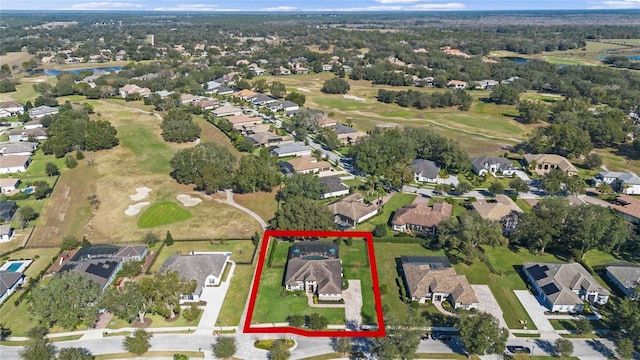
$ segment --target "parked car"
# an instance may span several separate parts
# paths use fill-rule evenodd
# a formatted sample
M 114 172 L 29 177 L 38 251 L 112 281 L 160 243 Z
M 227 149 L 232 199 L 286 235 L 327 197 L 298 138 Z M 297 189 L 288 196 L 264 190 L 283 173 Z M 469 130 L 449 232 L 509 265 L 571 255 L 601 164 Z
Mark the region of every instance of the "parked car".
M 520 353 L 527 354 L 531 354 L 531 350 L 529 347 L 521 346 L 507 346 L 507 350 L 509 353 L 516 354 Z
M 448 341 L 452 340 L 452 336 L 450 334 L 444 333 L 439 333 L 435 332 L 430 336 L 435 340 Z

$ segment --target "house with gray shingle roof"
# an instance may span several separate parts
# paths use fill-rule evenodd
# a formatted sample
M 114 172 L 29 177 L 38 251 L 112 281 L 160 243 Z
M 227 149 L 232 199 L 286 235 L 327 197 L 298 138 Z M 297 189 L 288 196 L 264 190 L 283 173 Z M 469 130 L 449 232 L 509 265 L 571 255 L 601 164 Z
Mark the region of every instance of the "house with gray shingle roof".
M 632 300 L 640 300 L 640 266 L 624 265 L 617 266 L 615 265 L 605 267 L 607 276 L 619 290 Z
M 0 273 L 0 304 L 14 292 L 19 287 L 24 283 L 25 275 L 21 273 L 17 272 L 13 272 L 1 270 Z
M 48 115 L 54 115 L 59 113 L 59 109 L 43 105 L 38 107 L 30 109 L 29 111 L 29 115 L 31 119 L 41 118 Z
M 230 257 L 231 253 L 212 252 L 210 253 L 193 253 L 189 255 L 173 255 L 169 256 L 162 266 L 159 271 L 176 271 L 179 277 L 188 280 L 195 280 L 197 285 L 193 294 L 181 294 L 182 301 L 199 301 L 205 287 L 210 286 L 218 286 L 222 280 L 225 268 Z
M 603 183 L 611 185 L 612 189 L 615 191 L 630 195 L 636 194 L 640 194 L 640 177 L 631 172 L 625 172 L 603 171 L 591 179 L 596 187 Z
M 436 183 L 439 175 L 440 169 L 434 162 L 430 160 L 420 159 L 415 159 L 411 164 L 414 169 L 414 180 L 418 182 Z
M 299 156 L 307 156 L 311 155 L 312 149 L 308 146 L 301 142 L 295 142 L 293 143 L 288 143 L 276 146 L 271 151 L 276 157 Z
M 477 157 L 471 159 L 472 167 L 474 171 L 477 175 L 482 176 L 489 173 L 495 176 L 498 173 L 509 176 L 515 173 L 516 169 L 511 162 L 507 159 L 503 157 L 485 156 Z
M 354 193 L 328 205 L 329 209 L 335 216 L 334 221 L 342 227 L 347 228 L 354 227 L 379 213 L 380 207 L 374 204 L 365 202 L 364 199 L 360 193 Z
M 579 263 L 541 263 L 527 262 L 523 264 L 522 270 L 530 283 L 540 302 L 552 312 L 578 312 L 582 310 L 585 301 L 594 304 L 603 305 L 607 303 L 610 292 L 606 289 Z

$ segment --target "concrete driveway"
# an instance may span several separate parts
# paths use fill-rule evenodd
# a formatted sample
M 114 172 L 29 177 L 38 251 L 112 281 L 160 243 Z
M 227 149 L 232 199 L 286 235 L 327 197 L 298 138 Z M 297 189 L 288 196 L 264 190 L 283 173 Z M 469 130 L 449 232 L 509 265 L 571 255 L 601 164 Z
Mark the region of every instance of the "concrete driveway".
M 348 280 L 348 289 L 343 291 L 343 297 L 345 305 L 345 317 L 348 329 L 353 327 L 358 328 L 362 325 L 362 320 L 361 311 L 363 303 L 362 298 L 361 284 L 360 280 Z
M 515 294 L 531 318 L 540 333 L 540 337 L 546 339 L 556 339 L 560 337 L 556 332 L 547 318 L 545 313 L 548 309 L 540 304 L 536 298 L 527 290 L 514 290 Z
M 471 285 L 474 291 L 479 302 L 478 310 L 484 312 L 490 313 L 498 319 L 501 327 L 508 329 L 508 327 L 503 317 L 503 312 L 498 303 L 496 299 L 492 293 L 488 285 Z
M 202 315 L 195 332 L 197 334 L 211 335 L 214 330 L 221 308 L 232 279 L 236 265 L 234 261 L 228 261 L 231 263 L 226 265 L 231 267 L 227 279 L 227 280 L 216 287 L 204 287 L 203 291 L 200 298 L 208 303 L 207 304 Z

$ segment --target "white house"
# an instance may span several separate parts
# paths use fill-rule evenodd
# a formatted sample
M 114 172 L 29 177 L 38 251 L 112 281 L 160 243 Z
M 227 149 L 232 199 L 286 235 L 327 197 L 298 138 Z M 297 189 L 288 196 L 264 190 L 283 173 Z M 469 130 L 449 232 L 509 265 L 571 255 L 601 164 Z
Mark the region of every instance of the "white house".
M 195 280 L 197 284 L 195 291 L 191 294 L 181 294 L 181 301 L 199 301 L 205 287 L 216 286 L 220 285 L 226 267 L 231 253 L 211 252 L 203 252 L 201 253 L 194 253 L 187 255 L 173 255 L 169 256 L 162 266 L 159 271 L 174 271 L 178 272 L 179 277 L 189 280 Z
M 36 142 L 20 141 L 22 142 L 18 142 L 2 143 L 0 145 L 0 155 L 5 156 L 18 156 L 22 155 L 24 156 L 28 156 L 32 155 L 35 150 L 37 149 L 38 143 Z
M 0 174 L 4 174 L 17 173 L 25 172 L 31 161 L 30 156 L 0 156 Z
M 417 159 L 412 162 L 412 165 L 414 169 L 414 180 L 418 182 L 436 183 L 437 182 L 440 169 L 433 161 L 422 159 Z
M 11 240 L 11 237 L 13 233 L 13 229 L 12 229 L 10 224 L 3 224 L 5 225 L 0 225 L 0 242 L 7 242 Z
M 621 292 L 632 300 L 640 300 L 640 266 L 624 265 L 619 266 L 606 266 L 606 275 Z
M 640 178 L 635 173 L 629 172 L 623 172 L 603 171 L 593 178 L 593 183 L 597 186 L 603 183 L 611 185 L 612 189 L 615 191 L 621 192 L 625 194 L 632 195 L 640 194 Z
M 483 156 L 479 157 L 471 158 L 472 167 L 474 171 L 477 175 L 482 176 L 488 173 L 494 175 L 501 174 L 506 176 L 510 176 L 514 174 L 517 170 L 509 160 L 503 157 Z
M 31 139 L 42 140 L 46 140 L 47 138 L 46 130 L 41 127 L 37 127 L 37 128 L 13 130 L 9 132 L 9 142 L 15 142 L 28 141 Z
M 288 291 L 304 291 L 308 293 L 317 294 L 319 300 L 324 300 L 337 301 L 342 299 L 342 268 L 338 247 L 333 243 L 325 241 L 304 241 L 295 243 L 290 248 L 283 284 Z
M 1 270 L 0 273 L 0 304 L 3 302 L 13 293 L 21 286 L 24 284 L 25 275 L 21 273 L 17 272 L 13 272 Z
M 4 194 L 7 194 L 12 192 L 16 190 L 20 184 L 21 183 L 20 179 L 10 178 L 1 178 L 0 181 L 0 192 Z
M 24 124 L 23 128 L 28 130 L 29 129 L 42 128 L 43 126 L 40 119 L 39 118 L 27 122 L 25 123 Z
M 7 101 L 0 104 L 0 117 L 4 117 L 20 115 L 24 113 L 24 105 L 15 101 Z
M 320 182 L 325 184 L 328 190 L 321 195 L 322 199 L 333 197 L 341 196 L 349 194 L 349 187 L 343 183 L 341 179 L 337 176 L 328 176 L 319 178 Z
M 452 80 L 448 82 L 446 86 L 449 88 L 458 89 L 465 89 L 467 86 L 467 82 L 456 80 Z
M 276 157 L 301 156 L 310 156 L 312 151 L 310 147 L 305 145 L 301 142 L 296 142 L 292 143 L 288 143 L 284 144 L 274 147 L 271 151 Z
M 328 205 L 329 209 L 335 216 L 334 221 L 339 225 L 346 228 L 350 227 L 354 227 L 363 222 L 377 215 L 380 210 L 380 206 L 370 203 L 366 203 L 360 193 L 354 193 Z
M 32 109 L 28 111 L 30 118 L 34 119 L 41 118 L 45 116 L 54 115 L 59 113 L 59 109 L 51 107 L 43 105 L 38 107 Z
M 523 264 L 522 269 L 538 298 L 543 305 L 553 312 L 578 312 L 582 310 L 585 301 L 594 304 L 603 305 L 607 303 L 610 294 L 580 263 L 541 263 L 527 262 Z

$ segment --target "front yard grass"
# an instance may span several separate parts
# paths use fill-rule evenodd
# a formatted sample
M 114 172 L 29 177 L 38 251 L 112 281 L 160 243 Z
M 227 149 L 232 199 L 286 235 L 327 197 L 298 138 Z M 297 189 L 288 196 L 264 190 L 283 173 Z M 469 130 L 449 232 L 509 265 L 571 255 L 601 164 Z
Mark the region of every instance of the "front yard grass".
M 145 318 L 151 319 L 151 323 L 150 328 L 171 327 L 188 327 L 190 326 L 194 328 L 197 327 L 199 322 L 202 315 L 202 311 L 200 315 L 195 321 L 188 322 L 184 317 L 180 315 L 177 319 L 169 321 L 161 316 L 154 314 L 146 313 Z M 107 329 L 118 329 L 127 327 L 131 327 L 131 324 L 126 321 L 116 317 L 107 325 Z M 184 311 L 185 309 L 181 310 Z
M 243 263 L 250 263 L 255 247 L 250 240 L 212 240 L 210 241 L 204 240 L 202 241 L 175 241 L 173 245 L 169 246 L 164 246 L 162 250 L 157 256 L 156 260 L 150 270 L 153 274 L 158 271 L 164 262 L 170 255 L 179 254 L 188 254 L 192 251 L 199 252 L 231 252 L 230 260 Z
M 576 327 L 577 321 L 572 319 L 550 319 L 549 321 L 555 330 L 564 330 L 575 331 Z M 594 330 L 597 329 L 605 329 L 608 327 L 600 320 L 589 320 L 589 322 L 592 326 Z
M 377 215 L 371 219 L 357 226 L 356 229 L 359 230 L 370 231 L 374 229 L 376 225 L 380 224 L 383 225 L 388 225 L 394 212 L 399 208 L 405 205 L 411 204 L 417 195 L 413 194 L 401 193 L 396 193 L 385 203 L 383 205 L 382 211 Z
M 142 213 L 137 222 L 138 226 L 142 228 L 150 228 L 165 225 L 182 221 L 187 219 L 192 216 L 189 211 L 170 201 L 160 202 L 153 204 Z
M 216 326 L 234 326 L 239 325 L 249 293 L 251 281 L 254 273 L 255 267 L 251 265 L 237 265 L 231 280 L 230 286 L 223 303 Z

